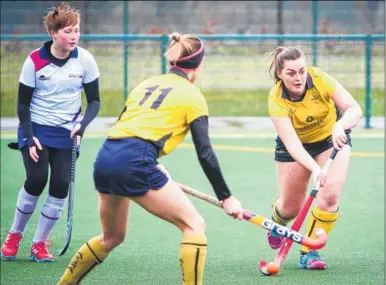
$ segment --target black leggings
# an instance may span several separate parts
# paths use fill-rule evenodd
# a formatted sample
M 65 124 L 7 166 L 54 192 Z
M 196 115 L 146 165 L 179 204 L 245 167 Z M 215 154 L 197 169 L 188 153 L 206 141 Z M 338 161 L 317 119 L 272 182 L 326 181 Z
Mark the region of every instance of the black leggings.
M 26 180 L 24 186 L 24 188 L 28 194 L 35 196 L 40 196 L 44 189 L 48 180 L 49 166 L 50 164 L 50 172 L 49 194 L 56 198 L 63 199 L 67 197 L 70 180 L 72 149 L 62 149 L 49 147 L 42 145 L 43 149 L 37 151 L 39 158 L 36 163 L 31 159 L 28 146 L 23 147 L 21 150 L 26 173 Z

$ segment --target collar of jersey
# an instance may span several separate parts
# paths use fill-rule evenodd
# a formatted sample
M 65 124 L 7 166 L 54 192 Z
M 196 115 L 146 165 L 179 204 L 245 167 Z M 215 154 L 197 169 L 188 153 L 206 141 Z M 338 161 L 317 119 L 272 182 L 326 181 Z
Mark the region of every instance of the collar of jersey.
M 189 79 L 186 73 L 183 71 L 177 68 L 172 68 L 174 67 L 170 68 L 169 73 L 175 74 L 184 78 L 188 80 L 189 80 Z
M 44 43 L 44 46 L 40 49 L 39 54 L 41 59 L 43 59 L 51 61 L 49 55 L 49 50 L 53 42 L 52 40 Z M 70 58 L 77 58 L 78 56 L 78 50 L 76 46 L 74 50 L 70 52 Z
M 310 74 L 308 72 L 307 77 L 306 84 L 307 90 L 313 88 L 314 86 L 312 78 Z M 283 84 L 282 93 L 281 97 L 284 99 L 290 100 L 290 98 L 284 86 Z M 291 102 L 298 102 L 302 101 L 307 91 L 306 91 L 302 97 L 298 100 L 294 101 Z

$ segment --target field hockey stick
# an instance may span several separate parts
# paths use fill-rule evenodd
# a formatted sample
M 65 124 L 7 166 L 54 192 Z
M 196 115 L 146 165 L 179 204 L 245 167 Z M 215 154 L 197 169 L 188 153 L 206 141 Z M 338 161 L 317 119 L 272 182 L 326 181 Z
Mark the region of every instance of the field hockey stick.
M 62 256 L 67 250 L 70 244 L 71 236 L 72 234 L 73 216 L 74 192 L 75 188 L 74 189 L 75 175 L 75 169 L 77 157 L 77 152 L 78 148 L 77 143 L 77 136 L 73 136 L 72 147 L 71 168 L 69 191 L 68 205 L 67 220 L 66 238 L 65 236 L 64 246 L 59 252 L 59 256 Z
M 318 179 L 316 184 L 311 191 L 305 203 L 301 209 L 290 230 L 298 231 L 300 230 L 311 206 L 319 190 L 320 186 L 320 179 Z M 283 245 L 282 245 L 273 262 L 279 267 L 283 264 L 288 254 L 293 242 L 291 239 L 286 239 Z M 338 151 L 334 148 L 323 170 L 325 174 L 327 173 Z M 259 270 L 265 275 L 270 275 L 274 273 L 268 273 L 267 266 L 267 261 L 260 261 L 259 266 Z
M 248 211 L 243 211 L 243 219 L 258 226 L 282 236 L 291 240 L 297 243 L 308 247 L 314 249 L 318 249 L 323 248 L 327 241 L 327 235 L 323 230 L 318 232 L 316 240 L 300 233 L 292 230 L 284 226 L 280 225 L 275 222 L 264 217 L 253 213 Z M 220 208 L 223 208 L 222 202 L 213 197 L 193 189 L 187 186 L 177 183 L 183 192 L 210 203 Z

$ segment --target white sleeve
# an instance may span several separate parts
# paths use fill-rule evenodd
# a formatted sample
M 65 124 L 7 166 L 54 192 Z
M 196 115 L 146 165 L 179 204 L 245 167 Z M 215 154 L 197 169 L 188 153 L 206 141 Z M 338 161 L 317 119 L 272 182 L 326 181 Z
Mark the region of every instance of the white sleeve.
M 19 82 L 27 86 L 34 88 L 36 87 L 36 82 L 35 84 L 36 77 L 35 66 L 30 56 L 28 56 L 28 57 L 24 63 L 22 70 L 22 71 L 19 78 Z
M 97 64 L 93 56 L 87 51 L 85 51 L 84 56 L 84 72 L 83 83 L 85 83 L 85 84 L 93 81 L 99 77 L 99 72 Z

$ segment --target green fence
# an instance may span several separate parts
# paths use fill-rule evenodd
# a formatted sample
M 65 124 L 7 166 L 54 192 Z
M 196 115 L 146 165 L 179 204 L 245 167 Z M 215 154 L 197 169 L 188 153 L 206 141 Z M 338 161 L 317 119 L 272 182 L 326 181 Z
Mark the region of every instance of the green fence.
M 262 35 L 229 34 L 224 35 L 199 35 L 205 42 L 209 51 L 206 68 L 211 71 L 211 80 L 205 79 L 207 83 L 206 89 L 216 86 L 216 88 L 253 88 L 258 87 L 265 88 L 273 83 L 258 73 L 247 70 L 257 67 L 265 73 L 269 62 L 262 68 L 260 59 L 264 56 L 264 52 L 270 51 L 280 42 L 286 45 L 301 45 L 306 54 L 312 56 L 314 65 L 316 64 L 334 76 L 346 86 L 353 87 L 360 86 L 365 94 L 365 105 L 366 128 L 371 128 L 372 90 L 373 81 L 378 89 L 384 89 L 384 71 L 383 62 L 379 64 L 379 60 L 384 60 L 384 35 L 380 34 L 374 35 L 357 34 L 353 35 L 299 35 L 295 34 L 287 35 L 268 34 Z M 81 36 L 81 41 L 87 48 L 91 45 L 92 52 L 97 54 L 115 53 L 114 59 L 109 59 L 106 63 L 106 69 L 123 64 L 120 74 L 106 83 L 116 87 L 119 81 L 122 80 L 123 98 L 126 98 L 130 86 L 134 86 L 141 77 L 137 74 L 145 75 L 157 72 L 166 73 L 168 64 L 162 54 L 166 51 L 168 40 L 167 35 L 111 34 L 87 34 Z M 31 45 L 31 42 L 47 40 L 48 36 L 44 34 L 35 34 L 15 35 L 1 34 L 2 51 L 3 45 L 10 44 L 10 51 L 14 50 L 12 44 Z M 120 45 L 119 49 L 110 48 L 115 44 Z M 340 73 L 330 71 L 331 68 L 335 70 L 339 67 Z M 25 58 L 19 58 L 19 67 L 23 62 Z M 376 63 L 376 70 L 375 75 L 371 70 Z M 159 71 L 153 70 L 159 64 Z M 377 53 L 373 50 L 377 44 Z M 210 58 L 217 63 L 211 63 Z M 130 64 L 135 62 L 130 70 Z M 260 81 L 257 86 L 255 81 Z M 100 43 L 97 47 L 94 43 Z M 375 54 L 377 60 L 373 60 Z M 227 64 L 231 61 L 232 65 Z

